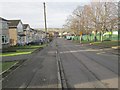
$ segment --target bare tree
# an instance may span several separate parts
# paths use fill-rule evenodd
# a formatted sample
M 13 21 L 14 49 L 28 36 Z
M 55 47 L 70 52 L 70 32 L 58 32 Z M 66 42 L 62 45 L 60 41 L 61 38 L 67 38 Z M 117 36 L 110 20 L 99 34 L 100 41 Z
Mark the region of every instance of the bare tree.
M 118 20 L 118 6 L 116 2 L 101 2 L 101 0 L 98 1 L 100 2 L 92 2 L 88 5 L 83 6 L 79 6 L 74 10 L 72 14 L 72 18 L 68 18 L 67 22 L 68 26 L 72 29 L 71 30 L 75 32 L 77 36 L 78 35 L 80 31 L 81 32 L 87 35 L 93 31 L 94 31 L 94 40 L 97 41 L 97 37 L 96 36 L 98 32 L 100 35 L 100 40 L 103 41 L 103 33 L 107 31 L 113 32 L 112 31 L 116 26 L 117 28 Z M 81 35 L 80 35 L 81 37 L 83 36 Z

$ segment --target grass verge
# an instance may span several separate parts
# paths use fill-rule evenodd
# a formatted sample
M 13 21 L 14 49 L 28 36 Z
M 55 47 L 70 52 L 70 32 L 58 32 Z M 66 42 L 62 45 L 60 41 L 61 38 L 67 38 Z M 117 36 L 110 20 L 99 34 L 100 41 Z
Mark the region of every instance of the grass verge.
M 5 71 L 15 64 L 19 62 L 17 61 L 14 61 L 10 62 L 0 62 L 0 65 L 2 69 L 2 73 L 3 72 Z
M 102 47 L 110 48 L 114 46 L 119 46 L 118 43 L 120 42 L 116 41 L 104 41 L 102 42 L 95 42 L 91 43 L 91 44 Z
M 30 54 L 36 50 L 36 49 L 45 47 L 46 46 L 48 45 L 46 44 L 42 45 L 36 45 L 24 46 L 20 46 L 10 47 L 10 50 L 14 49 L 15 51 L 14 52 L 10 52 L 0 53 L 0 56 L 4 56 L 2 57 L 9 56 L 14 56 L 19 55 Z
M 25 60 L 22 60 L 18 61 L 4 62 L 0 63 L 2 69 L 2 73 L 1 71 L 0 76 L 2 75 L 2 78 L 6 77 L 7 75 L 13 71 L 22 64 Z
M 90 41 L 92 42 L 88 41 L 82 41 L 82 44 L 89 44 L 102 47 L 104 47 L 108 48 L 106 47 L 110 48 L 114 46 L 119 46 L 120 41 L 107 41 L 99 42 L 101 41 L 96 42 Z M 79 43 L 81 42 L 78 40 L 72 42 Z

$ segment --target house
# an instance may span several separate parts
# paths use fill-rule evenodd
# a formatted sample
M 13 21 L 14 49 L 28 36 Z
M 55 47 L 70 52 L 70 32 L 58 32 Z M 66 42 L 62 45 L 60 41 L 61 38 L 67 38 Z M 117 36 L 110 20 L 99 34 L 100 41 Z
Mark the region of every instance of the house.
M 34 29 L 30 28 L 30 35 L 29 42 L 33 42 L 35 37 L 34 36 L 35 34 Z
M 32 28 L 33 32 L 33 36 L 32 34 L 33 38 L 33 41 L 36 42 L 38 41 L 38 35 L 37 30 L 33 29 Z
M 40 41 L 40 40 L 45 38 L 46 35 L 44 31 L 36 29 L 33 29 L 34 33 L 34 38 L 33 36 L 34 41 Z
M 41 35 L 42 35 L 41 31 L 40 31 L 36 29 L 34 29 L 34 41 L 35 41 L 39 42 L 40 40 L 41 39 L 42 39 Z
M 2 38 L 2 48 L 5 48 L 9 46 L 9 35 L 8 22 L 6 19 L 0 17 L 0 31 L 1 31 L 0 35 Z
M 41 30 L 37 30 L 38 32 L 39 39 L 42 39 L 46 37 L 46 33 L 45 32 Z
M 9 32 L 10 40 L 10 44 L 11 46 L 18 45 L 23 45 L 24 43 L 24 37 L 25 35 L 23 31 L 23 25 L 21 20 L 8 20 L 9 22 Z
M 30 37 L 30 29 L 31 31 L 30 26 L 29 24 L 23 24 L 23 30 L 25 35 L 24 39 L 24 43 L 27 44 L 29 43 L 31 38 Z
M 42 31 L 37 29 L 30 28 L 30 37 L 29 35 L 30 39 L 29 37 L 29 43 L 27 44 L 41 44 L 41 41 L 42 43 L 45 36 L 45 32 Z

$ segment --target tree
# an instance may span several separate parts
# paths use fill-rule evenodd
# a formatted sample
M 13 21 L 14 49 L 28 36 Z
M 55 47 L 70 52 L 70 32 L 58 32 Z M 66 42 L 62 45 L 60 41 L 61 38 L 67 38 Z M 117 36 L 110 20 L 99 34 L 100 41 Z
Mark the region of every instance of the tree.
M 118 6 L 117 4 L 119 3 L 113 2 L 103 2 L 100 0 L 97 2 L 91 2 L 89 5 L 79 6 L 74 10 L 71 17 L 73 18 L 68 18 L 67 22 L 68 26 L 72 29 L 71 30 L 75 32 L 77 36 L 80 33 L 78 32 L 82 32 L 87 35 L 88 38 L 88 34 L 92 32 L 93 30 L 94 32 L 94 40 L 97 41 L 97 37 L 96 36 L 98 32 L 100 36 L 100 40 L 103 41 L 103 36 L 104 32 L 109 31 L 112 33 L 112 31 L 115 27 L 119 28 L 117 27 L 118 23 Z M 82 38 L 82 35 L 81 36 Z

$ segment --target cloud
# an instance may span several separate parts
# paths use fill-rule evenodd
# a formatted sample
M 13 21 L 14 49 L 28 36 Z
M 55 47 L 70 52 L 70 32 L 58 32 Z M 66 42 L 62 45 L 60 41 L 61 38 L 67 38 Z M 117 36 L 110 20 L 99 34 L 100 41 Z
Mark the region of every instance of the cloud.
M 22 2 L 19 0 L 15 0 L 17 1 L 19 2 L 0 2 L 0 8 L 2 9 L 2 13 L 0 13 L 0 17 L 1 16 L 6 19 L 20 19 L 24 22 L 22 23 L 29 23 L 31 27 L 38 28 L 42 28 L 44 27 L 44 23 L 43 6 L 43 2 L 36 2 L 36 0 L 34 2 L 30 0 L 29 1 L 28 3 L 27 0 L 24 2 L 23 0 Z M 66 19 L 68 15 L 70 15 L 75 8 L 79 5 L 84 5 L 84 3 L 78 2 L 80 3 L 76 2 L 48 2 L 46 3 L 47 19 L 47 23 L 48 27 L 62 27 L 62 26 L 65 22 Z M 10 1 L 14 1 L 14 0 L 10 0 Z
M 35 1 L 31 0 L 9 0 L 9 2 L 88 2 L 90 0 L 33 0 Z M 0 0 L 0 2 L 8 2 L 8 0 Z

